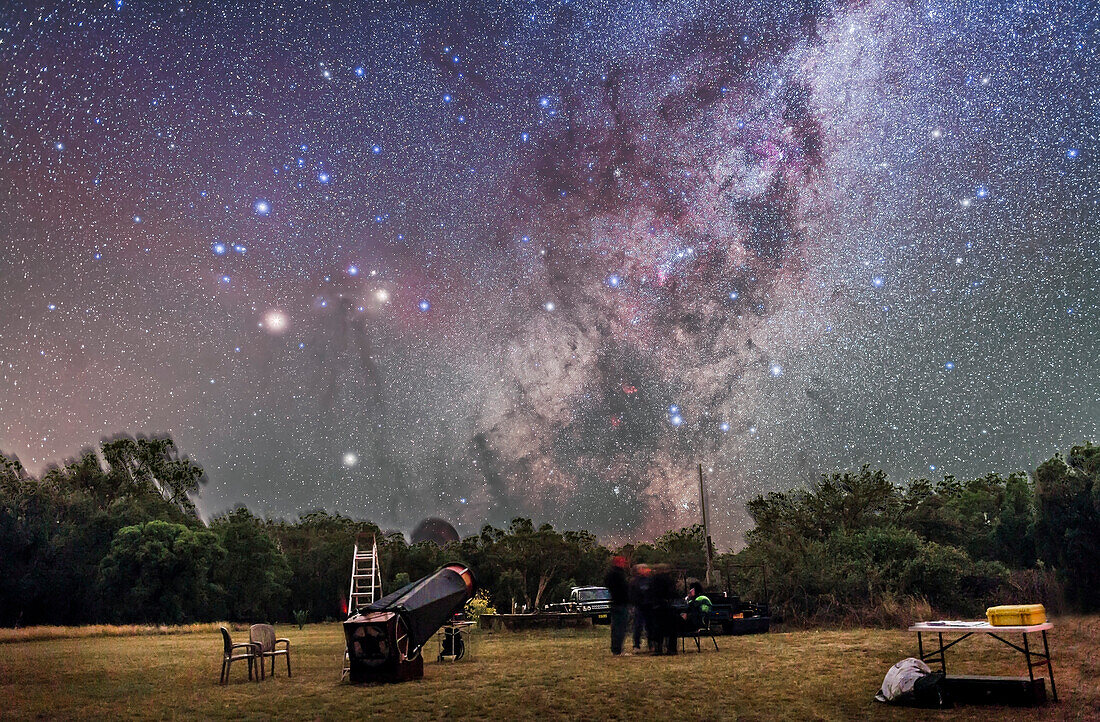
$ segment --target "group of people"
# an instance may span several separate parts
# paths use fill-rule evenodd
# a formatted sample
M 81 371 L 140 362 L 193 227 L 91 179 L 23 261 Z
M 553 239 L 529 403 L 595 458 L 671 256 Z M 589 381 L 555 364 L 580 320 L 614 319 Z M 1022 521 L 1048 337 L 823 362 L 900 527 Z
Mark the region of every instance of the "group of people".
M 628 630 L 632 627 L 633 652 L 641 652 L 641 636 L 645 635 L 648 650 L 653 654 L 676 655 L 679 639 L 685 631 L 692 631 L 699 628 L 712 607 L 711 601 L 705 594 L 701 584 L 694 582 L 689 586 L 686 598 L 679 595 L 670 567 L 666 564 L 649 565 L 635 564 L 632 574 L 628 574 L 628 562 L 623 556 L 615 556 L 605 580 L 605 585 L 610 593 L 611 650 L 613 655 L 632 654 L 623 649 Z

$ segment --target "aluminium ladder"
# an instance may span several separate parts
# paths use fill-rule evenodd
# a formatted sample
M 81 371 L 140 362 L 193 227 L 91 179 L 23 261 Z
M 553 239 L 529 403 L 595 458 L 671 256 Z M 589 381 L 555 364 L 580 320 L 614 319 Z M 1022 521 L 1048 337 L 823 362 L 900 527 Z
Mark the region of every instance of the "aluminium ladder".
M 371 535 L 371 545 L 369 551 L 359 543 L 365 541 L 366 532 L 361 532 L 357 535 L 354 550 L 348 598 L 348 618 L 359 613 L 362 609 L 375 601 L 382 595 L 381 573 L 375 536 Z M 350 662 L 348 653 L 345 649 L 342 677 L 349 673 Z
M 369 551 L 365 551 L 360 545 L 360 541 L 364 541 L 365 533 L 360 533 L 357 537 L 353 554 L 353 560 L 348 599 L 348 613 L 349 617 L 359 613 L 362 608 L 372 603 L 381 596 L 382 587 L 380 567 L 378 561 L 376 538 L 372 534 L 372 543 Z

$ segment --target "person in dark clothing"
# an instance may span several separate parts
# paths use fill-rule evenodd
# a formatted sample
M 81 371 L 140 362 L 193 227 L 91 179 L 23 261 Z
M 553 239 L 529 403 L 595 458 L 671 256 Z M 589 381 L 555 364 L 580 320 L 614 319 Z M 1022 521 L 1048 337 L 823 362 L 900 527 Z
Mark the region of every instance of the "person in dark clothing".
M 652 609 L 650 569 L 647 565 L 637 564 L 634 568 L 629 590 L 630 596 L 630 602 L 633 608 L 633 651 L 640 652 L 642 632 L 645 631 L 650 652 L 654 650 L 654 635 L 652 631 Z
M 713 609 L 712 603 L 699 582 L 695 581 L 691 584 L 685 601 L 687 605 L 686 611 L 680 615 L 685 623 L 685 628 L 691 630 L 700 629 Z
M 675 655 L 677 651 L 679 624 L 679 617 L 672 604 L 677 597 L 675 581 L 667 564 L 660 564 L 655 568 L 651 588 L 653 600 L 653 612 L 655 620 L 656 646 L 655 653 Z
M 629 590 L 626 572 L 627 562 L 623 556 L 615 556 L 612 561 L 612 566 L 605 578 L 604 583 L 610 593 L 610 606 L 611 648 L 612 654 L 619 655 L 623 652 L 623 643 L 626 636 L 629 611 Z

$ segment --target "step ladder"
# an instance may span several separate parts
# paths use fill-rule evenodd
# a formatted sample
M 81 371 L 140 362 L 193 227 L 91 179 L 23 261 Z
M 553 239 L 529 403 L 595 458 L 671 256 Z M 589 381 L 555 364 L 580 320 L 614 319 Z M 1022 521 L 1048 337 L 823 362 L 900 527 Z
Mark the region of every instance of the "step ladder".
M 371 543 L 369 551 L 365 546 L 361 546 L 361 542 L 365 542 L 366 533 L 360 533 L 357 537 L 353 554 L 353 560 L 348 600 L 348 611 L 349 617 L 355 615 L 364 607 L 372 603 L 381 596 L 382 589 L 380 567 L 378 561 L 376 538 L 371 534 Z
M 375 535 L 370 535 L 370 548 L 366 546 L 367 532 L 361 532 L 357 535 L 354 549 L 348 597 L 348 618 L 355 615 L 382 596 L 381 572 Z M 345 649 L 344 663 L 341 678 L 350 672 L 349 653 Z

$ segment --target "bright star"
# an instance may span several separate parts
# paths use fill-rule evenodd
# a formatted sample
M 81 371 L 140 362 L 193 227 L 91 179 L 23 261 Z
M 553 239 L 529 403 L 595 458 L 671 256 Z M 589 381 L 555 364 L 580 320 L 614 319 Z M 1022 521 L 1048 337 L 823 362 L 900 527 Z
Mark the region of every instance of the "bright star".
M 777 363 L 773 363 L 770 367 L 770 374 L 774 377 L 778 377 L 784 375 L 784 369 L 781 365 Z
M 348 275 L 355 276 L 357 275 L 359 271 L 357 267 L 353 265 L 352 265 L 348 267 L 347 271 Z
M 421 312 L 425 312 L 429 311 L 431 307 L 430 302 L 426 299 L 421 299 L 418 304 L 418 307 Z
M 266 216 L 270 214 L 271 210 L 271 205 L 267 200 L 261 199 L 257 199 L 253 205 L 253 209 L 256 214 L 260 216 Z
M 320 172 L 318 175 L 318 181 L 323 184 L 327 184 L 330 180 L 329 174 L 325 172 Z
M 283 333 L 287 329 L 289 321 L 285 313 L 277 309 L 268 311 L 264 318 L 262 325 L 271 333 L 278 335 Z
M 358 458 L 356 454 L 352 452 L 348 452 L 343 455 L 343 462 L 344 466 L 348 467 L 352 467 L 356 465 L 358 461 Z
M 223 255 L 227 252 L 227 248 L 225 244 L 221 243 L 215 243 L 213 246 L 213 252 L 218 255 Z

